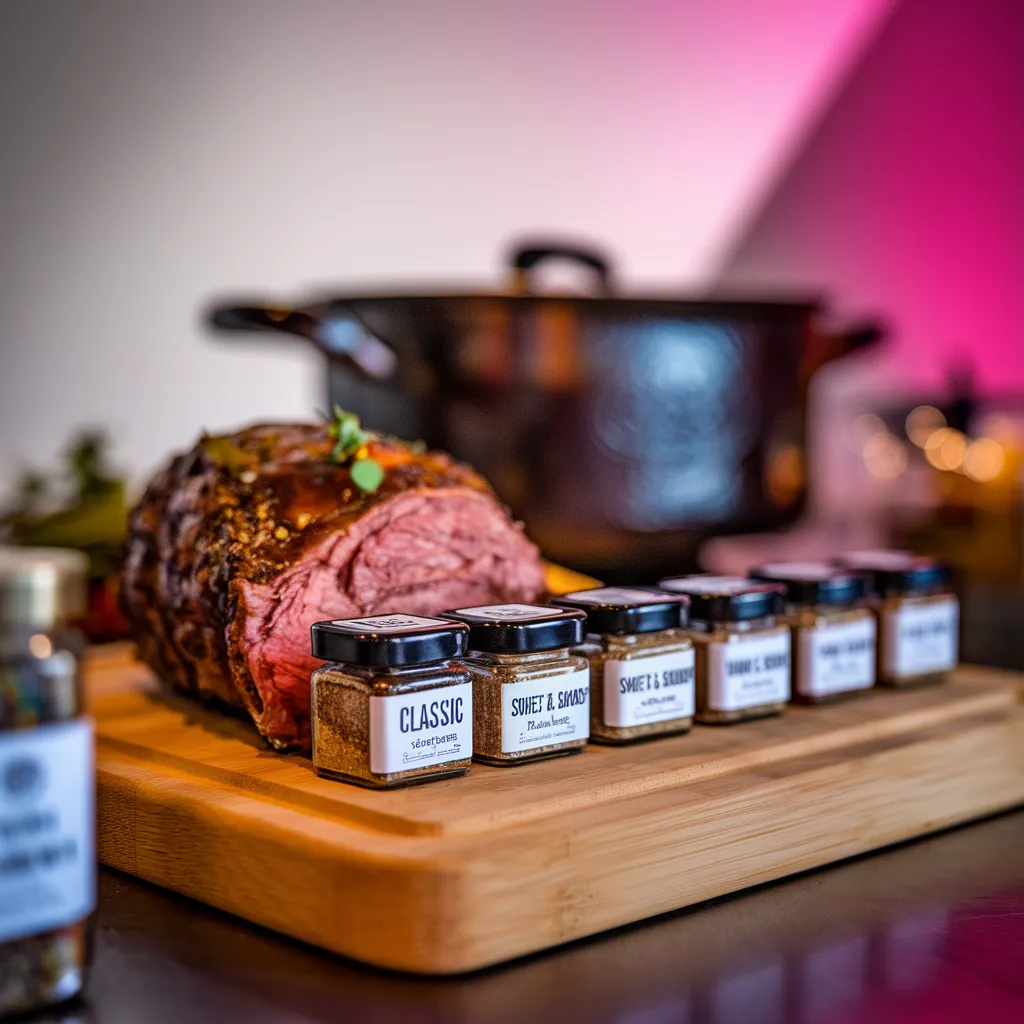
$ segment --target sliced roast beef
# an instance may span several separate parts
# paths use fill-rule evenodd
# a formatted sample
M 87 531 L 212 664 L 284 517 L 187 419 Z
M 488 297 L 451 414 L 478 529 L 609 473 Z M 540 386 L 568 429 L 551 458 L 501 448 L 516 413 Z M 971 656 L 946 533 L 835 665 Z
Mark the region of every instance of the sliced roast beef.
M 204 437 L 191 452 L 176 458 L 154 478 L 132 516 L 122 601 L 137 638 L 141 655 L 165 681 L 202 698 L 248 709 L 263 735 L 275 746 L 305 748 L 309 745 L 309 674 L 317 662 L 309 655 L 309 626 L 315 620 L 396 611 L 425 614 L 468 604 L 536 600 L 545 586 L 539 554 L 478 474 L 447 456 L 388 439 L 368 439 L 361 454 L 383 467 L 383 482 L 370 494 L 352 480 L 351 463 L 332 458 L 333 440 L 326 425 L 259 425 L 226 437 Z

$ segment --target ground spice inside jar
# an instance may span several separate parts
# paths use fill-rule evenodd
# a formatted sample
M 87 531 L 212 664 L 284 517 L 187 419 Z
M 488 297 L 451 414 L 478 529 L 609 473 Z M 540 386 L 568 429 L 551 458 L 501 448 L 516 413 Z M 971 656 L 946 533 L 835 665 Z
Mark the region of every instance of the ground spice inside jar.
M 843 699 L 873 686 L 875 681 L 876 625 L 874 613 L 863 604 L 867 582 L 863 575 L 825 563 L 774 563 L 751 570 L 750 578 L 780 583 L 785 587 L 785 608 L 781 620 L 792 629 L 793 677 L 793 701 L 806 704 L 821 704 Z
M 757 583 L 742 578 L 698 575 L 664 579 L 658 585 L 669 592 L 686 594 L 690 600 L 689 635 L 695 645 L 696 689 L 695 720 L 705 724 L 730 724 L 783 712 L 790 698 L 790 627 L 775 621 L 782 608 L 782 588 L 779 584 Z
M 445 619 L 395 614 L 364 618 L 318 622 L 311 629 L 313 655 L 329 662 L 313 672 L 311 682 L 313 762 L 318 775 L 376 788 L 390 788 L 464 774 L 471 766 L 473 709 L 471 675 L 455 658 L 463 653 L 468 629 Z
M 959 643 L 959 602 L 952 589 L 950 568 L 940 561 L 899 551 L 863 551 L 846 553 L 837 561 L 868 576 L 871 595 L 869 602 L 877 618 L 878 629 L 877 676 L 879 684 L 895 687 L 925 685 L 942 681 L 957 666 Z
M 444 613 L 469 626 L 468 650 L 464 662 L 473 675 L 474 715 L 474 757 L 484 763 L 505 766 L 578 752 L 586 745 L 590 728 L 590 682 L 588 661 L 568 649 L 582 641 L 584 615 L 582 611 L 534 605 L 509 604 L 459 609 Z
M 695 659 L 693 643 L 683 631 L 688 603 L 686 596 L 639 588 L 597 588 L 571 593 L 552 601 L 559 606 L 582 609 L 587 615 L 585 643 L 573 650 L 587 658 L 590 666 L 591 696 L 591 739 L 600 743 L 623 744 L 688 731 L 693 721 L 695 695 L 694 683 Z

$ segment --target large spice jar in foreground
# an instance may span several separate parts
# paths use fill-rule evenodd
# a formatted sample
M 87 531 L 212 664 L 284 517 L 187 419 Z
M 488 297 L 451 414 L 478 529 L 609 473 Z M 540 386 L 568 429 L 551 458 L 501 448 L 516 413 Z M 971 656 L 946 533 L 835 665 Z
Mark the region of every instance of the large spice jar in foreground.
M 84 719 L 75 653 L 77 639 L 65 629 L 69 621 L 84 614 L 86 565 L 83 556 L 71 551 L 0 548 L 0 1016 L 23 1013 L 67 1000 L 80 992 L 85 982 L 90 916 L 95 904 L 93 732 L 89 719 Z

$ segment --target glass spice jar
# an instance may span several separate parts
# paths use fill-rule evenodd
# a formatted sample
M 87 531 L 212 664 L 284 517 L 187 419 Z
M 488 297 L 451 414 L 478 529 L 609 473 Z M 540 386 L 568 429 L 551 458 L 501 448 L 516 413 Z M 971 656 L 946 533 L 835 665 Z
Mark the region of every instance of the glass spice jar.
M 552 599 L 556 606 L 582 609 L 587 615 L 585 642 L 573 651 L 586 657 L 590 665 L 591 740 L 611 744 L 623 744 L 686 731 L 691 727 L 694 710 L 694 646 L 682 628 L 686 625 L 688 600 L 684 595 L 639 588 L 595 588 Z
M 470 673 L 456 659 L 464 652 L 468 629 L 446 619 L 398 614 L 318 622 L 311 627 L 312 654 L 328 662 L 311 673 L 312 747 L 314 768 L 318 775 L 374 788 L 392 788 L 466 774 L 472 755 L 472 685 Z
M 781 610 L 783 589 L 780 584 L 758 583 L 738 577 L 697 575 L 665 579 L 658 584 L 662 589 L 687 595 L 690 600 L 689 634 L 695 645 L 696 721 L 706 724 L 729 724 L 782 713 L 790 697 L 790 631 L 788 626 L 777 622 L 776 617 Z
M 507 604 L 458 609 L 444 613 L 469 626 L 468 650 L 464 662 L 473 675 L 474 715 L 474 757 L 483 763 L 508 766 L 579 752 L 587 742 L 590 726 L 590 669 L 586 659 L 569 651 L 583 639 L 584 612 L 539 605 Z
M 85 614 L 86 558 L 74 551 L 0 547 L 0 1017 L 36 1010 L 68 1000 L 80 993 L 85 983 L 95 904 L 95 851 L 93 733 L 91 721 L 84 716 L 76 655 L 81 641 L 68 625 Z
M 951 588 L 951 574 L 948 566 L 934 559 L 916 556 L 908 552 L 883 550 L 850 552 L 838 558 L 840 564 L 865 573 L 869 579 L 870 601 L 878 620 L 877 676 L 879 684 L 894 687 L 924 685 L 941 681 L 958 665 L 959 603 Z
M 807 704 L 826 703 L 841 699 L 873 686 L 875 681 L 876 625 L 874 613 L 864 603 L 866 580 L 863 575 L 824 563 L 774 563 L 751 570 L 751 578 L 782 584 L 785 588 L 785 607 L 782 619 L 792 629 L 793 679 L 792 701 Z

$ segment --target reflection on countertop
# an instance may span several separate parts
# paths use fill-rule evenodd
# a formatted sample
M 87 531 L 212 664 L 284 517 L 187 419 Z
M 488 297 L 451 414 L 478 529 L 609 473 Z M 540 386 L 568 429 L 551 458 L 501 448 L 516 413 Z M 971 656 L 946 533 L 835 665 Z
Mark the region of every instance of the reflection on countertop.
M 470 1024 L 581 1020 L 614 1024 L 819 1024 L 980 1021 L 1001 1024 L 1024 1018 L 1024 810 L 716 901 L 462 979 L 420 979 L 370 969 L 306 947 L 118 873 L 102 870 L 97 954 L 89 1006 L 49 1019 L 64 1022 L 172 1024 L 243 1020 L 250 1024 L 344 1021 L 463 1022 Z

